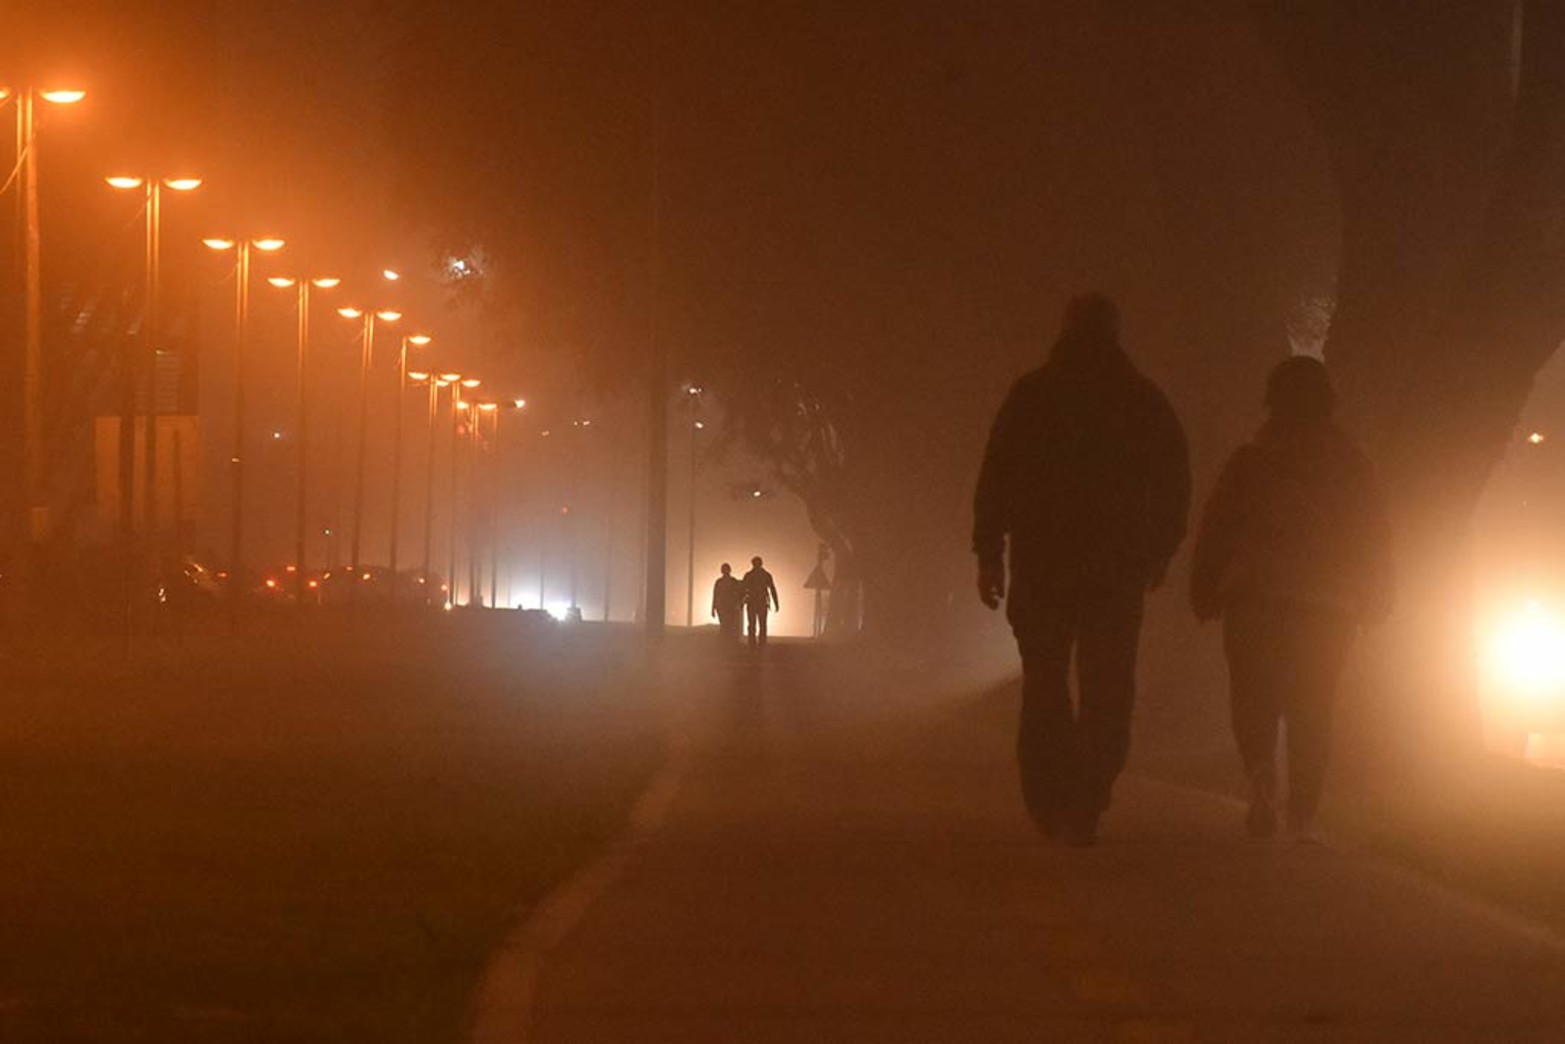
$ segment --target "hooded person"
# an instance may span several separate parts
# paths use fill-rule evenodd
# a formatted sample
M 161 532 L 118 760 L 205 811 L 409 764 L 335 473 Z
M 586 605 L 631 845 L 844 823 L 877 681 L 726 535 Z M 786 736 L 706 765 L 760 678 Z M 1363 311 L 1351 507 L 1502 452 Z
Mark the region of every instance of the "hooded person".
M 992 609 L 1008 596 L 1006 613 L 1019 647 L 1023 671 L 1023 697 L 1018 727 L 1017 756 L 1025 806 L 1044 836 L 1075 844 L 1090 844 L 1128 754 L 1144 596 L 1160 584 L 1185 532 L 1189 498 L 1188 458 L 1183 430 L 1162 392 L 1136 369 L 1120 345 L 1118 308 L 1100 293 L 1073 298 L 1046 365 L 1021 377 L 1010 390 L 991 428 L 974 499 L 973 548 L 978 558 L 979 598 Z M 1072 704 L 1068 674 L 1075 653 L 1079 696 Z
M 1383 621 L 1393 605 L 1393 571 L 1390 530 L 1378 485 L 1366 455 L 1333 419 L 1336 399 L 1325 365 L 1312 357 L 1294 356 L 1277 365 L 1268 378 L 1264 400 L 1268 416 L 1254 437 L 1231 455 L 1204 510 L 1195 547 L 1190 590 L 1191 607 L 1202 621 L 1222 617 L 1225 654 L 1229 668 L 1232 727 L 1252 793 L 1244 825 L 1252 838 L 1271 838 L 1279 826 L 1276 748 L 1280 724 L 1285 723 L 1289 774 L 1286 816 L 1289 829 L 1300 841 L 1316 841 L 1315 822 L 1328 762 L 1336 685 L 1359 626 Z

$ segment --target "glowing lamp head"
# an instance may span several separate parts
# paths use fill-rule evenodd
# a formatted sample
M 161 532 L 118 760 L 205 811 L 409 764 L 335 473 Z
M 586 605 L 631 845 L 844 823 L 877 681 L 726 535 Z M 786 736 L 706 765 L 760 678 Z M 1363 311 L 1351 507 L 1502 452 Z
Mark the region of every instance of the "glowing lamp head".
M 11 89 L 0 85 L 0 102 L 7 100 L 11 95 Z
M 221 251 L 225 251 L 234 248 L 236 244 L 235 240 L 221 237 L 210 237 L 202 239 L 202 243 L 210 249 Z
M 478 407 L 482 412 L 495 412 L 498 408 L 498 403 L 491 401 L 487 401 L 479 404 Z
M 48 102 L 59 105 L 65 105 L 74 104 L 84 99 L 87 91 L 78 89 L 65 89 L 57 88 L 40 91 L 38 95 Z
M 1546 437 L 1540 432 L 1534 431 L 1527 437 L 1527 441 L 1533 445 L 1539 445 L 1546 441 Z
M 375 313 L 378 318 L 385 322 L 396 322 L 402 318 L 402 313 L 398 311 L 390 309 L 382 309 Z
M 202 178 L 191 176 L 182 176 L 178 177 L 171 177 L 162 179 L 162 184 L 169 189 L 180 192 L 192 191 L 202 184 Z
M 447 383 L 455 383 L 461 380 L 461 373 L 443 373 L 439 375 L 440 379 Z
M 285 276 L 271 276 L 266 280 L 271 286 L 279 288 L 285 288 L 294 286 L 297 281 L 293 278 Z
M 407 339 L 410 344 L 421 347 L 426 346 L 431 343 L 432 339 L 429 335 L 419 334 L 407 337 Z
M 442 388 L 447 387 L 453 382 L 438 378 L 434 381 L 436 388 Z
M 471 389 L 480 386 L 482 382 L 479 378 L 465 378 L 460 381 L 461 385 L 465 388 Z
M 401 276 L 399 272 L 388 268 L 383 270 L 381 274 L 385 280 L 394 282 L 400 280 Z
M 513 403 L 514 408 L 519 409 L 525 408 L 526 404 L 526 399 L 516 399 Z
M 416 371 L 409 371 L 407 376 L 410 380 L 420 382 L 429 380 L 430 374 L 426 372 Z
M 274 252 L 283 248 L 286 244 L 286 240 L 278 237 L 262 237 L 251 240 L 251 246 L 256 249 L 265 252 Z
M 454 404 L 456 409 L 461 410 L 468 410 L 470 405 L 466 400 L 457 399 Z
M 331 289 L 337 287 L 341 282 L 340 278 L 334 277 L 318 277 L 310 280 L 311 284 L 316 287 L 322 289 Z
M 129 175 L 108 176 L 105 180 L 108 185 L 117 189 L 126 190 L 137 188 L 142 186 L 144 182 L 142 178 Z
M 364 313 L 361 309 L 346 306 L 336 309 L 337 313 L 344 318 L 351 319 L 357 319 L 362 317 Z

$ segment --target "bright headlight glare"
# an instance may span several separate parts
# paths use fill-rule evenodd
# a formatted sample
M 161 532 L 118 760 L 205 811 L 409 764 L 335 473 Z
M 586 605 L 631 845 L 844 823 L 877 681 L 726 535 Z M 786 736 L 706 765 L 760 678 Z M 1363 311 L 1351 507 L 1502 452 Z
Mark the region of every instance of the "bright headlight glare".
M 1494 672 L 1501 681 L 1522 693 L 1540 695 L 1565 687 L 1565 627 L 1538 602 L 1530 602 L 1522 611 L 1505 620 L 1495 633 L 1490 646 L 1490 658 Z

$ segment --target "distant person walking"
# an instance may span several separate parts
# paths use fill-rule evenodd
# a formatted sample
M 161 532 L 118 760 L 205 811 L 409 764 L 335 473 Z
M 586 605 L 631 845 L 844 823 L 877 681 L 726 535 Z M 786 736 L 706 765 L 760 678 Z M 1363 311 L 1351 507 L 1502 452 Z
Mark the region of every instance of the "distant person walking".
M 767 645 L 767 628 L 769 612 L 774 608 L 780 611 L 780 604 L 772 575 L 763 568 L 763 560 L 759 555 L 751 559 L 752 567 L 743 578 L 748 642 L 751 648 Z
M 1190 491 L 1186 442 L 1180 423 L 1159 388 L 1137 371 L 1119 344 L 1119 311 L 1108 298 L 1092 293 L 1071 300 L 1048 363 L 1016 381 L 993 424 L 975 494 L 973 546 L 979 560 L 978 589 L 983 604 L 994 609 L 1007 594 L 1006 550 L 1009 539 L 1010 581 L 1007 614 L 1020 649 L 1024 680 L 1016 749 L 1024 798 L 1028 811 L 1044 836 L 1074 844 L 1091 844 L 1128 754 L 1144 593 L 1160 586 L 1171 558 L 1185 535 Z M 1073 710 L 1068 673 L 1074 650 L 1079 693 Z
M 1382 621 L 1391 611 L 1394 584 L 1390 532 L 1380 493 L 1367 458 L 1349 436 L 1332 421 L 1336 398 L 1324 365 L 1303 355 L 1280 363 L 1271 374 L 1264 394 L 1268 417 L 1252 440 L 1232 454 L 1206 506 L 1195 547 L 1190 593 L 1193 610 L 1203 621 L 1222 616 L 1230 682 L 1232 727 L 1249 781 L 1252 800 L 1244 824 L 1252 838 L 1272 837 L 1278 828 L 1276 750 L 1280 723 L 1285 722 L 1288 772 L 1287 826 L 1299 841 L 1316 841 L 1315 822 L 1329 756 L 1335 688 L 1359 625 Z
M 745 593 L 744 583 L 738 578 L 733 576 L 731 564 L 724 562 L 720 568 L 720 577 L 715 581 L 712 594 L 711 616 L 719 621 L 720 633 L 726 640 L 735 641 L 740 637 Z

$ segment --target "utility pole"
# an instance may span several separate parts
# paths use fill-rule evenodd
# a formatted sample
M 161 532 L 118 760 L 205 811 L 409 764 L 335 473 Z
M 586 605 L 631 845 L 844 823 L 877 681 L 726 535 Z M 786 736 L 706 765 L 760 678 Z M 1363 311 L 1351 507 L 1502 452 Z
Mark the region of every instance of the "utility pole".
M 661 156 L 661 118 L 657 8 L 654 4 L 651 59 L 653 63 L 651 91 L 651 175 L 649 285 L 649 337 L 650 359 L 647 391 L 649 464 L 647 497 L 644 632 L 651 638 L 663 638 L 666 622 L 668 469 L 668 350 L 660 338 Z

